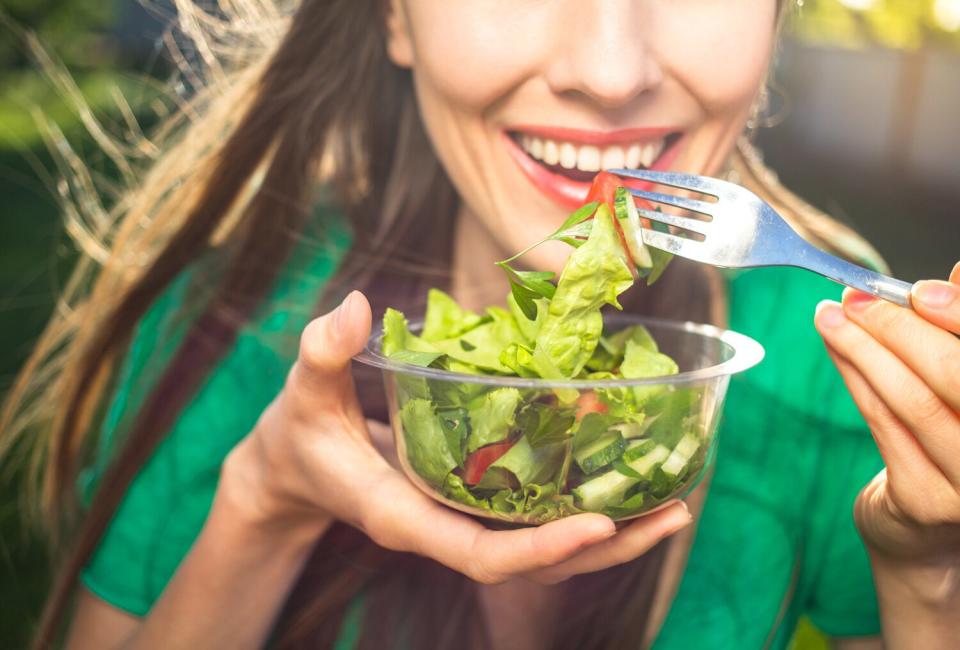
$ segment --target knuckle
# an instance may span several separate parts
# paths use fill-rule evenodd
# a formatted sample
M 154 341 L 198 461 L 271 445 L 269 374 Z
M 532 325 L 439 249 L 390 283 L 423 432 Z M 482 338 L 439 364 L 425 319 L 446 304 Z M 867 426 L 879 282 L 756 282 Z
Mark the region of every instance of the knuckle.
M 473 560 L 467 567 L 465 572 L 467 576 L 476 582 L 486 585 L 495 585 L 500 584 L 506 581 L 506 576 L 499 572 L 491 570 L 483 561 Z
M 859 397 L 857 401 L 862 410 L 865 420 L 870 428 L 874 433 L 890 431 L 901 431 L 904 427 L 900 420 L 887 406 L 883 401 L 874 395 L 867 397 Z
M 937 485 L 931 485 L 919 491 L 915 485 L 908 488 L 896 490 L 894 497 L 887 506 L 893 519 L 925 528 L 934 528 L 955 521 L 956 499 L 946 494 Z
M 489 557 L 479 547 L 482 533 L 478 533 L 473 542 L 464 567 L 463 573 L 473 580 L 479 583 L 489 585 L 499 584 L 505 581 L 508 577 L 501 571 L 494 568 Z
M 896 341 L 907 335 L 909 327 L 909 314 L 903 310 L 890 305 L 879 302 L 873 308 L 867 311 L 867 324 L 879 334 L 884 341 Z
M 960 392 L 960 341 L 955 349 L 938 355 L 937 367 L 938 375 L 943 385 L 955 392 Z
M 928 390 L 923 390 L 912 399 L 909 407 L 917 422 L 926 429 L 935 430 L 948 423 L 952 416 L 945 405 L 936 394 Z
M 386 525 L 383 517 L 370 512 L 370 508 L 360 508 L 354 514 L 354 520 L 353 525 L 360 530 L 377 545 L 388 550 L 399 551 L 404 551 L 403 545 L 399 543 L 395 535 L 391 532 L 390 527 Z
M 921 500 L 908 509 L 908 514 L 909 518 L 919 525 L 925 528 L 930 528 L 939 526 L 947 522 L 946 513 L 937 507 L 936 503 L 929 500 Z
M 299 354 L 299 358 L 302 363 L 310 368 L 322 366 L 325 352 L 328 347 L 326 328 L 323 318 L 317 318 L 310 322 L 304 329 L 300 337 Z

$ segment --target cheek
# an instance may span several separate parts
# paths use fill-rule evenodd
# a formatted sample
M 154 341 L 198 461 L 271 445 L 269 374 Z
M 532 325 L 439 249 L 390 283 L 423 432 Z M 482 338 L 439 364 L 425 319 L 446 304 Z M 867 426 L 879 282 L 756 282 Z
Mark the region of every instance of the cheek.
M 494 103 L 523 81 L 534 70 L 542 48 L 537 38 L 529 38 L 527 17 L 511 12 L 508 5 L 494 0 L 480 2 L 457 0 L 412 0 L 408 7 L 414 59 L 413 68 L 418 86 L 435 97 L 460 108 L 481 110 Z
M 671 73 L 711 116 L 739 115 L 751 105 L 767 74 L 774 43 L 776 14 L 775 3 L 771 1 L 743 0 L 727 0 L 723 2 L 709 2 L 705 0 L 681 0 L 681 4 L 691 5 L 690 13 L 677 10 L 663 13 L 659 27 L 652 35 L 663 54 L 662 60 Z

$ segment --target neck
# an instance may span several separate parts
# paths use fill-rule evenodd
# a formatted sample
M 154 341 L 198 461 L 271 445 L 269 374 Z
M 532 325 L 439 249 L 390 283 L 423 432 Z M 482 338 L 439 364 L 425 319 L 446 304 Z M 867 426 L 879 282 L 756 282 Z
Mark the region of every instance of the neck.
M 480 220 L 470 213 L 465 206 L 461 206 L 457 218 L 457 223 L 454 239 L 454 250 L 452 263 L 450 292 L 453 298 L 466 308 L 479 311 L 491 304 L 502 304 L 508 291 L 508 286 L 502 271 L 494 263 L 511 255 L 503 248 Z

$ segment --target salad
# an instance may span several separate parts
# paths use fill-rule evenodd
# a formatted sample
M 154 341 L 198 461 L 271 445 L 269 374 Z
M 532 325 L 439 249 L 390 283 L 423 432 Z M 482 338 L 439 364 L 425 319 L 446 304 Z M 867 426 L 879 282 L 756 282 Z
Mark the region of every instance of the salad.
M 513 263 L 530 248 L 500 263 L 511 285 L 506 307 L 490 306 L 481 314 L 463 308 L 441 290 L 430 290 L 423 324 L 415 333 L 402 313 L 391 308 L 384 314 L 381 353 L 393 361 L 469 375 L 510 376 L 561 381 L 545 388 L 518 388 L 397 373 L 391 387 L 401 460 L 419 483 L 455 506 L 477 514 L 523 523 L 541 523 L 582 511 L 600 512 L 617 519 L 638 515 L 692 488 L 699 478 L 709 446 L 699 408 L 703 389 L 649 383 L 637 386 L 610 385 L 610 380 L 658 377 L 678 373 L 677 363 L 658 349 L 658 344 L 643 326 L 634 324 L 617 330 L 605 325 L 601 310 L 606 304 L 621 310 L 617 297 L 639 280 L 656 281 L 669 261 L 670 255 L 644 246 L 638 232 L 642 225 L 633 198 L 613 175 L 602 173 L 596 178 L 586 205 L 574 212 L 548 240 L 560 240 L 575 248 L 556 281 L 552 273 L 517 269 Z M 589 390 L 562 386 L 562 380 L 596 381 Z

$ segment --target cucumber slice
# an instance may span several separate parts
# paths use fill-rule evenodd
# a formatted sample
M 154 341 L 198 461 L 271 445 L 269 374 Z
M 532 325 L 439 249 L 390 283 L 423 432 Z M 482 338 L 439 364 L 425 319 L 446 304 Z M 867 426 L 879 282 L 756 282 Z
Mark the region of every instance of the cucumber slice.
M 623 232 L 625 241 L 631 257 L 636 266 L 641 269 L 649 269 L 653 267 L 653 261 L 650 252 L 641 239 L 641 224 L 636 205 L 632 197 L 626 189 L 621 187 L 616 190 L 614 201 L 614 212 Z
M 700 447 L 700 442 L 696 436 L 688 433 L 679 441 L 669 456 L 663 462 L 661 466 L 662 471 L 668 475 L 677 476 L 683 471 L 687 464 Z
M 658 445 L 655 441 L 648 439 L 642 440 L 632 440 L 628 442 L 626 451 L 624 453 L 623 460 L 628 463 L 637 460 L 652 451 Z
M 662 464 L 672 453 L 669 449 L 661 445 L 656 445 L 640 457 L 625 462 L 628 468 L 644 478 L 640 479 L 616 469 L 611 470 L 585 482 L 572 491 L 579 506 L 586 510 L 598 512 L 621 501 L 626 491 L 643 480 L 651 477 L 654 470 Z M 647 447 L 648 441 L 638 441 L 623 457 L 642 446 Z
M 659 466 L 669 458 L 672 451 L 662 445 L 658 445 L 646 454 L 635 460 L 628 462 L 628 464 L 633 470 L 646 477 L 651 475 L 652 471 Z
M 619 503 L 622 499 L 627 489 L 637 483 L 637 479 L 628 477 L 614 469 L 586 482 L 572 490 L 577 505 L 585 510 L 599 512 L 605 507 Z
M 641 422 L 625 422 L 612 426 L 611 429 L 619 431 L 625 439 L 634 439 L 644 437 L 657 416 L 645 417 Z
M 621 457 L 626 447 L 626 443 L 622 435 L 618 432 L 609 432 L 580 449 L 574 454 L 574 459 L 585 474 L 591 474 L 611 463 Z

